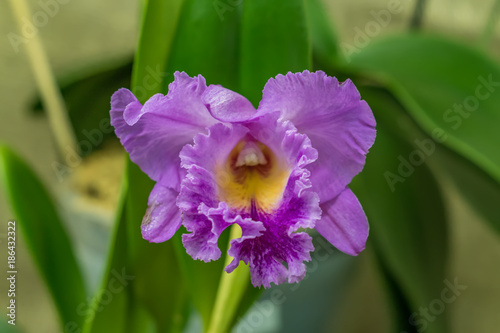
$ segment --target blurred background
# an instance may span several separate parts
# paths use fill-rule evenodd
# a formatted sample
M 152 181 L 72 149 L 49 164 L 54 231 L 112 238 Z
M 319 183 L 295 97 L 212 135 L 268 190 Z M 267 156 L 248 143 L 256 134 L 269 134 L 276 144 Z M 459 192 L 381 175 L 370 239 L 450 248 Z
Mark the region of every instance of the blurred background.
M 0 91 L 0 141 L 9 145 L 33 167 L 50 191 L 67 225 L 76 253 L 90 289 L 97 288 L 105 263 L 110 233 L 118 200 L 125 159 L 123 149 L 111 135 L 61 179 L 54 168 L 54 162 L 59 159 L 51 128 L 39 105 L 39 96 L 23 44 L 17 53 L 6 36 L 12 32 L 18 33 L 9 3 L 3 0 L 0 4 Z M 137 44 L 140 7 L 139 0 L 72 0 L 60 5 L 59 10 L 39 31 L 53 69 L 60 82 L 70 83 L 107 68 L 119 69 L 116 75 L 126 85 L 130 62 Z M 456 279 L 468 288 L 452 303 L 446 305 L 445 311 L 451 325 L 450 332 L 465 333 L 499 332 L 500 323 L 500 243 L 498 237 L 447 179 L 443 177 L 438 180 L 443 189 L 449 221 L 449 258 L 446 270 L 449 282 Z M 343 254 L 335 254 L 335 262 L 330 265 L 319 263 L 320 267 L 312 276 L 328 285 L 330 270 L 343 271 L 335 277 L 342 281 L 342 289 L 318 289 L 302 287 L 296 292 L 285 291 L 291 300 L 267 317 L 259 332 L 306 332 L 297 328 L 315 314 L 306 315 L 297 323 L 292 322 L 306 306 L 312 311 L 317 307 L 330 307 L 335 314 L 320 330 L 327 332 L 388 332 L 390 317 L 377 263 L 369 248 L 354 260 Z M 491 0 L 426 0 L 422 25 L 424 31 L 435 32 L 472 45 L 480 45 L 485 37 L 483 32 L 497 1 Z M 17 241 L 18 289 L 18 327 L 20 332 L 52 333 L 59 332 L 57 314 L 48 292 L 19 233 Z M 370 13 L 387 7 L 388 0 L 324 1 L 324 5 L 341 42 L 352 43 L 358 27 L 362 27 L 373 18 Z M 407 31 L 415 8 L 415 1 L 401 0 L 403 13 L 392 16 L 391 22 L 374 39 Z M 0 249 L 6 248 L 7 221 L 15 218 L 7 203 L 4 193 L 0 192 Z M 500 27 L 496 28 L 487 51 L 495 60 L 500 61 Z M 93 96 L 73 92 L 73 109 L 91 108 Z M 3 309 L 8 304 L 5 277 L 0 284 L 0 303 Z M 28 0 L 33 11 L 41 9 L 39 0 Z M 8 260 L 5 250 L 0 267 Z M 84 115 L 79 130 L 86 129 Z M 285 328 L 291 323 L 297 325 L 294 330 Z M 324 299 L 330 296 L 335 299 L 334 304 Z M 87 84 L 100 84 L 99 78 Z

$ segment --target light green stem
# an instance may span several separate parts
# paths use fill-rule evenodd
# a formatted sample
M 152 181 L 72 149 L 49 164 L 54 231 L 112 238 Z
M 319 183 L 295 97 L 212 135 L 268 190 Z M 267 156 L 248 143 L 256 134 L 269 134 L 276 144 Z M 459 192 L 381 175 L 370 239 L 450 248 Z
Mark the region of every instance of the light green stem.
M 219 284 L 219 288 L 217 292 L 215 303 L 212 314 L 209 327 L 207 333 L 226 333 L 230 328 L 229 326 L 236 312 L 246 288 L 248 284 L 248 280 L 250 275 L 248 266 L 242 263 L 230 274 L 223 272 Z M 241 230 L 238 225 L 232 225 L 230 232 L 230 240 L 241 237 Z M 225 265 L 229 264 L 233 258 L 227 255 Z
M 47 111 L 49 122 L 54 133 L 56 142 L 62 156 L 64 156 L 65 150 L 70 149 L 77 152 L 77 147 L 76 140 L 73 133 L 63 99 L 52 71 L 41 40 L 38 32 L 32 37 L 23 36 L 25 43 L 28 59 L 35 77 L 36 83 L 40 92 L 43 103 Z M 20 32 L 22 31 L 23 23 L 23 18 L 30 19 L 32 16 L 26 0 L 9 0 Z

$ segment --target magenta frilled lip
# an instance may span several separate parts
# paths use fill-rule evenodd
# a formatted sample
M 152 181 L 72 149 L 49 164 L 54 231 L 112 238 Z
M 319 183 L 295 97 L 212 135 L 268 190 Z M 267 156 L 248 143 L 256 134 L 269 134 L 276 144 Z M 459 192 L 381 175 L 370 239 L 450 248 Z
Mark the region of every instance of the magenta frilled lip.
M 311 237 L 304 231 L 313 228 L 340 250 L 354 256 L 364 249 L 369 229 L 367 220 L 359 201 L 347 185 L 364 167 L 366 154 L 374 142 L 376 134 L 374 116 L 350 79 L 342 83 L 320 71 L 313 73 L 306 71 L 272 77 L 264 87 L 262 99 L 257 109 L 243 96 L 217 85 L 208 86 L 201 75 L 193 78 L 184 73 L 176 72 L 167 95 L 157 94 L 142 105 L 128 89 L 119 89 L 111 98 L 111 123 L 132 161 L 157 183 L 149 196 L 148 208 L 141 227 L 144 238 L 151 242 L 162 242 L 171 238 L 182 224 L 190 232 L 182 236 L 184 247 L 193 258 L 205 261 L 218 260 L 222 254 L 216 243 L 222 232 L 231 225 L 238 224 L 242 231 L 242 237 L 232 240 L 228 253 L 234 260 L 225 268 L 228 273 L 238 266 L 240 260 L 249 265 L 253 286 L 270 287 L 271 283 L 298 282 L 307 274 L 304 262 L 311 259 L 310 252 L 314 250 Z

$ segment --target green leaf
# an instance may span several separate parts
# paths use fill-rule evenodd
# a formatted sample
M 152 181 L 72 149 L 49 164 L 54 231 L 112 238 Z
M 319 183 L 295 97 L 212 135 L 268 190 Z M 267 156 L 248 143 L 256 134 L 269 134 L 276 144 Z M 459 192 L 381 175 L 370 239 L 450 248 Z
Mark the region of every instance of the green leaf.
M 491 227 L 500 235 L 500 210 L 497 205 L 500 201 L 500 184 L 482 169 L 451 150 L 437 144 L 436 158 L 440 170 L 444 176 L 450 177 L 470 205 L 488 221 Z
M 264 291 L 264 288 L 255 288 L 252 284 L 250 279 L 249 279 L 246 286 L 243 286 L 244 289 L 244 293 L 233 317 L 230 327 L 235 327 L 238 323 L 245 315 L 251 308 L 254 303 L 260 298 Z
M 130 305 L 132 296 L 132 281 L 136 278 L 133 274 L 127 279 L 117 279 L 117 275 L 119 276 L 131 274 L 131 269 L 127 262 L 126 225 L 125 206 L 124 206 L 128 185 L 124 180 L 120 202 L 114 227 L 113 238 L 111 242 L 106 269 L 102 280 L 101 287 L 94 297 L 92 304 L 86 311 L 86 320 L 83 332 L 88 333 L 103 333 L 112 331 L 125 332 L 128 326 L 129 319 L 127 314 L 127 310 Z
M 187 233 L 185 228 L 181 227 L 171 241 L 175 243 L 175 248 L 177 256 L 179 262 L 186 287 L 192 301 L 202 318 L 205 328 L 209 326 L 212 312 L 221 275 L 223 273 L 225 252 L 227 252 L 227 245 L 229 241 L 229 235 L 228 231 L 223 232 L 219 240 L 219 246 L 223 255 L 219 260 L 207 263 L 203 262 L 199 260 L 195 260 L 187 254 L 186 250 L 182 244 L 182 234 Z
M 339 42 L 338 38 L 329 21 L 326 10 L 321 0 L 308 0 L 303 2 L 306 6 L 307 20 L 311 34 L 311 38 L 314 58 L 321 63 L 328 63 L 337 62 L 340 56 Z
M 149 261 L 144 259 L 148 254 L 141 254 L 136 243 L 130 242 L 130 237 L 127 233 L 127 218 L 130 196 L 128 189 L 128 176 L 126 174 L 123 186 L 114 233 L 114 238 L 111 244 L 107 267 L 103 278 L 101 287 L 88 307 L 84 333 L 102 333 L 111 331 L 128 332 L 146 332 L 179 331 L 184 322 L 181 318 L 172 318 L 179 313 L 173 308 L 176 304 L 171 304 L 163 310 L 167 313 L 159 313 L 158 308 L 164 305 L 165 299 L 153 300 L 152 293 L 148 288 L 158 288 L 158 294 L 153 294 L 158 297 L 168 297 L 172 299 L 170 294 L 164 295 L 165 286 L 158 286 L 158 283 L 169 283 L 169 280 L 153 282 L 151 286 L 144 288 L 144 284 L 151 283 L 151 271 L 157 269 L 163 272 L 164 266 L 143 268 L 133 260 L 142 260 L 146 263 L 157 264 L 156 260 Z M 136 242 L 137 230 L 132 230 L 131 235 Z M 131 245 L 135 245 L 135 252 L 131 249 Z M 174 279 L 177 272 L 173 271 Z M 166 324 L 162 321 L 171 321 Z M 161 250 L 159 254 L 165 254 Z M 158 320 L 159 315 L 163 318 Z
M 448 137 L 443 144 L 459 153 L 486 171 L 495 181 L 500 182 L 500 154 L 498 154 L 498 144 L 500 136 L 497 126 L 500 122 L 500 114 L 497 109 L 500 104 L 500 67 L 494 62 L 478 51 L 442 38 L 414 34 L 395 37 L 370 44 L 358 54 L 353 56 L 349 67 L 360 72 L 365 72 L 387 83 L 392 91 L 424 130 L 431 134 L 438 129 L 444 130 Z
M 173 0 L 169 1 L 155 0 L 148 0 L 143 8 L 143 17 L 139 43 L 134 62 L 132 78 L 132 88 L 135 95 L 142 103 L 154 94 L 162 91 L 167 63 L 179 18 L 180 11 L 184 0 Z
M 346 292 L 351 284 L 359 262 L 358 258 L 346 255 L 337 250 L 317 233 L 312 234 L 315 251 L 311 253 L 311 261 L 307 263 L 307 273 L 303 280 L 297 284 L 284 284 L 274 288 L 283 292 L 283 296 L 282 315 L 283 320 L 281 332 L 323 332 L 329 323 L 338 320 L 339 311 L 346 296 Z M 272 289 L 266 295 L 273 295 Z
M 0 322 L 0 331 L 3 333 L 19 333 L 23 332 L 23 331 L 19 329 L 17 325 L 12 325 L 7 322 L 7 321 L 11 319 L 8 318 L 7 320 L 4 320 Z
M 133 287 L 134 299 L 138 300 L 156 321 L 157 327 L 159 332 L 180 331 L 186 320 L 184 315 L 185 291 L 172 241 L 159 244 L 149 243 L 141 237 L 140 226 L 147 207 L 148 197 L 154 183 L 134 164 L 129 160 L 127 164 L 127 175 L 129 190 L 126 201 L 127 241 L 128 260 L 136 277 Z M 133 67 L 132 89 L 137 98 L 142 102 L 155 93 L 161 92 L 164 85 L 165 77 L 164 71 L 167 64 L 183 0 L 171 1 L 149 0 L 145 6 L 139 45 Z
M 124 61 L 109 63 L 95 64 L 82 68 L 77 71 L 59 79 L 58 83 L 61 88 L 61 92 L 65 101 L 71 124 L 77 140 L 79 142 L 82 155 L 86 155 L 90 153 L 95 149 L 100 147 L 106 141 L 112 139 L 117 140 L 110 123 L 109 107 L 110 101 L 110 96 L 117 90 L 122 87 L 128 87 L 130 84 L 130 75 L 132 68 L 132 62 L 128 60 Z M 34 106 L 36 111 L 41 110 L 42 106 L 40 101 L 37 101 Z
M 184 310 L 186 294 L 184 283 L 174 248 L 174 242 L 170 241 L 162 243 L 150 243 L 142 238 L 140 227 L 142 220 L 147 208 L 147 199 L 154 183 L 138 167 L 129 160 L 127 165 L 128 173 L 129 191 L 126 204 L 127 210 L 127 221 L 128 259 L 136 277 L 133 288 L 134 297 L 141 302 L 156 320 L 159 332 L 179 331 L 185 323 Z
M 370 223 L 370 237 L 380 255 L 380 260 L 390 273 L 407 300 L 412 310 L 417 313 L 416 321 L 421 317 L 419 307 L 429 307 L 430 302 L 440 298 L 444 284 L 448 242 L 447 235 L 446 218 L 443 200 L 437 183 L 426 165 L 408 162 L 417 149 L 410 144 L 406 136 L 401 136 L 397 124 L 398 113 L 404 112 L 396 102 L 379 90 L 360 89 L 361 94 L 371 107 L 377 119 L 377 137 L 373 147 L 368 155 L 365 170 L 353 180 L 352 188 L 362 203 Z M 428 332 L 445 332 L 447 328 L 446 311 L 435 318 L 433 322 L 428 322 Z
M 416 333 L 418 329 L 414 326 L 412 326 L 408 319 L 410 318 L 413 312 L 410 305 L 407 297 L 401 288 L 401 284 L 396 281 L 395 277 L 387 266 L 383 260 L 383 256 L 381 253 L 377 253 L 374 261 L 378 268 L 382 284 L 386 293 L 386 301 L 391 319 L 390 323 L 391 327 L 390 331 L 397 333 L 403 332 L 410 333 Z
M 500 201 L 500 184 L 482 169 L 463 156 L 441 144 L 442 136 L 438 135 L 431 136 L 427 135 L 409 115 L 403 110 L 401 105 L 397 102 L 386 92 L 379 90 L 379 94 L 386 94 L 386 101 L 391 101 L 393 108 L 387 108 L 383 105 L 377 108 L 379 111 L 378 116 L 392 122 L 392 130 L 397 130 L 399 135 L 408 138 L 414 138 L 412 143 L 428 141 L 430 151 L 426 159 L 433 170 L 439 177 L 448 178 L 453 182 L 464 197 L 478 213 L 482 215 L 485 219 L 496 232 L 500 233 L 500 211 L 497 206 Z M 372 102 L 376 103 L 381 99 L 377 99 Z M 393 111 L 398 108 L 398 112 Z
M 60 317 L 63 328 L 67 325 L 78 326 L 83 322 L 83 317 L 78 314 L 78 307 L 86 298 L 86 292 L 80 269 L 76 261 L 71 243 L 58 213 L 49 194 L 39 179 L 25 162 L 6 146 L 0 146 L 0 179 L 17 220 L 16 231 L 20 229 L 22 233 L 17 233 L 17 239 L 23 235 L 30 250 L 31 255 L 41 274 L 52 296 Z M 13 270 L 17 270 L 16 266 Z
M 180 22 L 173 46 L 169 64 L 169 72 L 184 71 L 191 76 L 200 74 L 204 76 L 208 84 L 219 84 L 229 89 L 238 90 L 238 65 L 239 43 L 238 39 L 240 15 L 238 8 L 228 5 L 221 10 L 218 6 L 220 1 L 186 0 L 182 10 Z
M 285 74 L 290 71 L 297 72 L 312 68 L 312 54 L 304 9 L 303 0 L 277 0 L 273 1 L 263 0 L 244 1 L 243 7 L 241 34 L 240 75 L 241 91 L 256 106 L 262 97 L 262 90 L 268 79 L 280 73 Z
M 184 71 L 192 76 L 202 74 L 206 79 L 208 84 L 220 84 L 227 88 L 237 90 L 238 80 L 238 59 L 239 47 L 238 38 L 240 14 L 237 8 L 230 6 L 226 11 L 220 12 L 216 2 L 200 0 L 186 0 L 181 13 L 181 17 L 172 49 L 169 62 L 169 72 Z M 207 263 L 197 260 L 193 260 L 187 253 L 182 244 L 181 235 L 187 231 L 182 227 L 170 242 L 175 242 L 178 258 L 191 299 L 202 318 L 206 330 L 209 325 L 219 283 L 224 266 L 224 257 L 227 250 L 229 231 L 224 232 L 219 239 L 219 245 L 223 256 L 217 261 Z

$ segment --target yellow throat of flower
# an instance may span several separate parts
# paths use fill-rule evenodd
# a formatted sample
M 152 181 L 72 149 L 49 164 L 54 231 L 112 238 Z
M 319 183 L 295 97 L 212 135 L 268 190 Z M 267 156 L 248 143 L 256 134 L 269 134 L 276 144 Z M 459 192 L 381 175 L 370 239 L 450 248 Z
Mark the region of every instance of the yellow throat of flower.
M 290 174 L 285 165 L 277 159 L 275 155 L 267 146 L 260 142 L 247 139 L 242 139 L 231 151 L 225 162 L 217 167 L 216 174 L 218 189 L 218 199 L 227 203 L 229 207 L 249 213 L 255 209 L 259 212 L 270 213 L 279 205 Z

